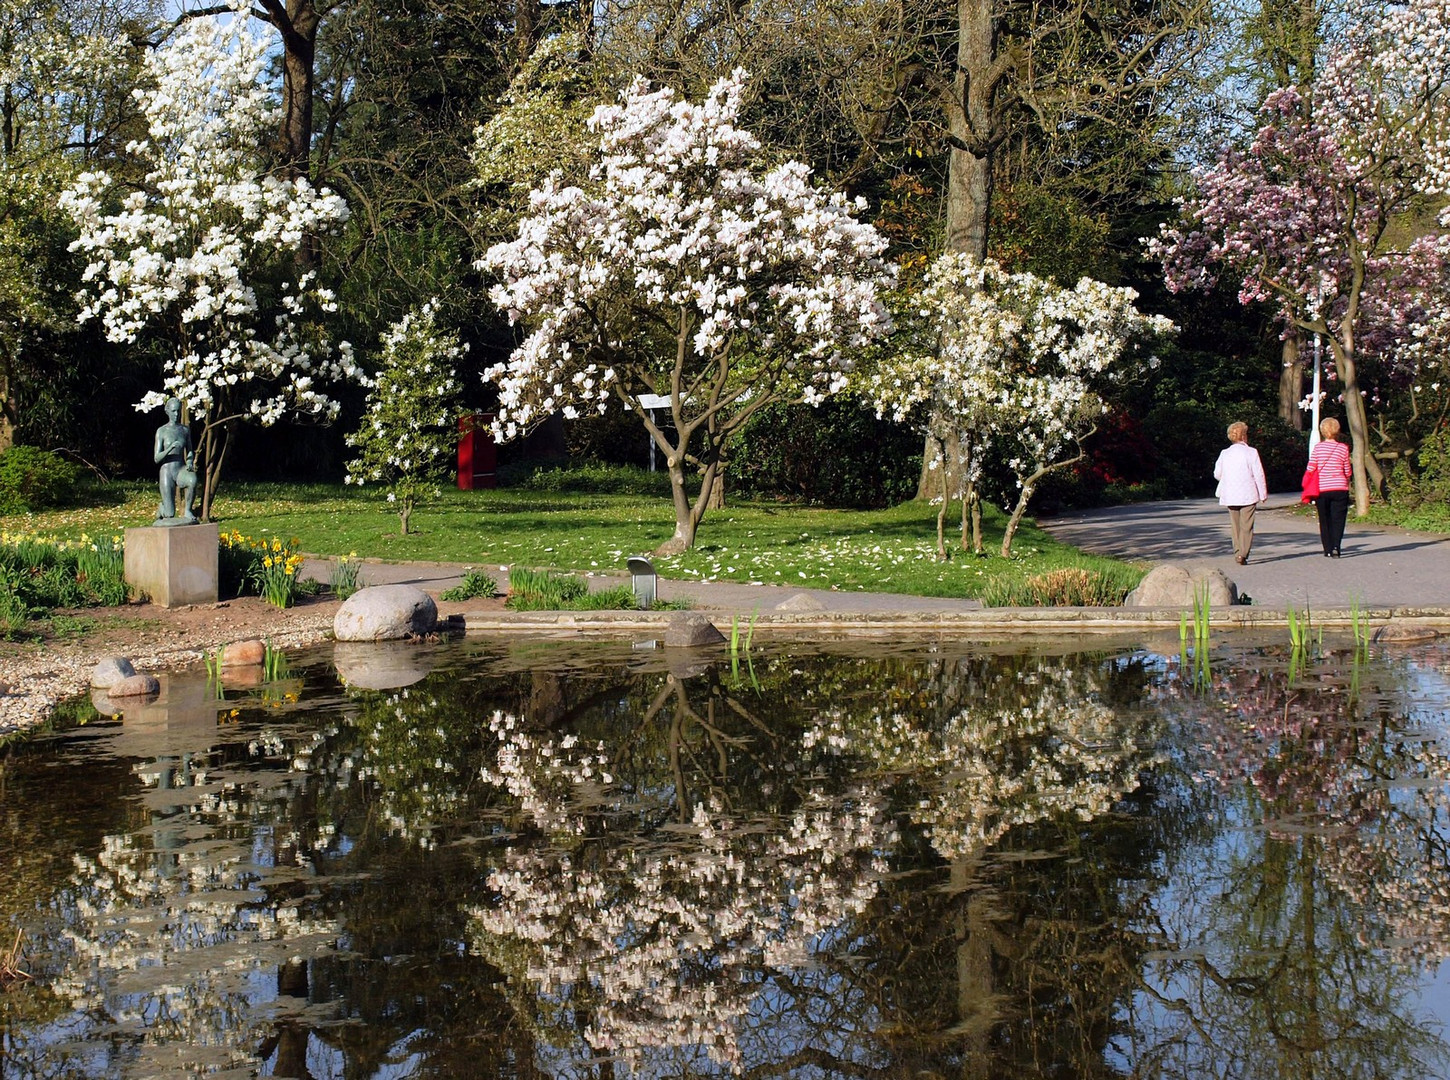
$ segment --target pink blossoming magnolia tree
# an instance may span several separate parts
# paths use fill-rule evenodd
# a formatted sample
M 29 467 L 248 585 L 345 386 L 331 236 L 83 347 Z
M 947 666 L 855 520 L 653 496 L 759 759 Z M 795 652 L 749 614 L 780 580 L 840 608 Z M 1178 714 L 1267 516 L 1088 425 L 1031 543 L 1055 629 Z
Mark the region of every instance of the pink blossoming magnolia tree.
M 844 387 L 854 351 L 889 330 L 889 318 L 877 295 L 892 276 L 880 257 L 886 242 L 873 226 L 855 219 L 864 204 L 820 192 L 799 161 L 764 170 L 759 141 L 736 125 L 746 78 L 740 70 L 716 84 L 701 104 L 679 101 L 669 88 L 651 92 L 638 79 L 616 105 L 597 108 L 589 125 L 600 136 L 596 157 L 584 186 L 565 186 L 556 174 L 535 191 L 516 240 L 492 247 L 478 265 L 501 278 L 491 298 L 531 332 L 508 360 L 483 372 L 501 390 L 495 435 L 511 439 L 558 410 L 568 418 L 617 406 L 635 413 L 664 455 L 672 485 L 676 527 L 660 555 L 691 549 L 724 460 L 725 442 L 761 407 L 780 400 L 817 402 Z M 639 400 L 645 393 L 668 397 L 673 428 L 656 423 Z M 698 471 L 701 489 L 692 501 L 685 485 L 690 468 Z
M 1173 290 L 1210 285 L 1222 275 L 1238 281 L 1241 302 L 1268 301 L 1277 304 L 1286 323 L 1328 340 L 1351 438 L 1356 513 L 1367 514 L 1371 488 L 1382 486 L 1383 475 L 1372 455 L 1362 367 L 1371 358 L 1391 365 L 1414 361 L 1426 328 L 1443 323 L 1445 244 L 1440 235 L 1409 227 L 1416 206 L 1450 192 L 1450 0 L 1410 0 L 1352 33 L 1344 47 L 1326 61 L 1313 88 L 1286 88 L 1268 95 L 1261 109 L 1263 125 L 1247 150 L 1226 150 L 1215 165 L 1198 176 L 1197 192 L 1184 202 L 1182 222 L 1164 227 L 1148 248 L 1163 261 L 1167 283 Z M 1450 223 L 1442 211 L 1440 228 Z

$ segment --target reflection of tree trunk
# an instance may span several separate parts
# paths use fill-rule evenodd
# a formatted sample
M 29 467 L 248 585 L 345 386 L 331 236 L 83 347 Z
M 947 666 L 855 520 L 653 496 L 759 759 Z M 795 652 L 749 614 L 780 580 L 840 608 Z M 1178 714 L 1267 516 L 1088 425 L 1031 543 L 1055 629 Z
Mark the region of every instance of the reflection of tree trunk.
M 1303 370 L 1304 366 L 1297 333 L 1282 340 L 1281 351 L 1282 361 L 1279 384 L 1278 413 L 1283 420 L 1296 430 L 1304 430 L 1303 410 L 1298 407 L 1302 398 Z
M 282 1022 L 276 1033 L 276 1057 L 271 1072 L 273 1076 L 291 1078 L 308 1078 L 312 1077 L 307 1064 L 307 1052 L 309 1041 L 309 1028 L 288 1019 Z M 277 978 L 278 996 L 297 998 L 305 1002 L 309 995 L 309 979 L 306 961 L 291 960 L 279 967 Z
M 998 998 L 995 992 L 994 955 L 987 892 L 979 887 L 979 857 L 969 854 L 953 861 L 950 871 L 951 888 L 960 898 L 956 920 L 957 1029 L 962 1035 L 962 1078 L 990 1077 L 992 1060 L 988 1038 L 998 1018 Z
M 562 718 L 566 710 L 566 704 L 563 678 L 550 672 L 534 671 L 531 675 L 529 705 L 529 717 L 536 722 L 551 727 Z

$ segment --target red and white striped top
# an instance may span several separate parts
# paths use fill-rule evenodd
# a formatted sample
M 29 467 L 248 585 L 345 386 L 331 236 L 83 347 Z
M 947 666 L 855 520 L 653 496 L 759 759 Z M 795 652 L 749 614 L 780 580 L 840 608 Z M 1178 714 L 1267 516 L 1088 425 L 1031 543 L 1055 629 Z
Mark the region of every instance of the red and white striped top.
M 1351 484 L 1352 474 L 1349 445 L 1335 440 L 1321 440 L 1310 453 L 1308 465 L 1317 470 L 1320 491 L 1348 490 Z

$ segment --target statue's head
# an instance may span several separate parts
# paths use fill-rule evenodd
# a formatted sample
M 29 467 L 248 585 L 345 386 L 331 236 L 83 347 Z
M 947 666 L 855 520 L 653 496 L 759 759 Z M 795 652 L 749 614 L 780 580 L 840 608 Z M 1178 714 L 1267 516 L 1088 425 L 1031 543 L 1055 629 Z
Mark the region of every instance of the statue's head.
M 172 397 L 167 400 L 164 407 L 167 417 L 173 422 L 178 422 L 181 410 L 181 403 L 178 398 Z

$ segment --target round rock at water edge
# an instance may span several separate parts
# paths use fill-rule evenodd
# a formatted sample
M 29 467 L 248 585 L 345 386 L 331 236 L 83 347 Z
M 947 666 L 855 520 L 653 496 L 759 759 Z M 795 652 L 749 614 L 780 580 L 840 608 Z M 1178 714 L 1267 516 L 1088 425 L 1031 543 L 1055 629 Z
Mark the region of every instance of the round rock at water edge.
M 107 696 L 113 700 L 124 698 L 148 696 L 159 693 L 160 687 L 159 680 L 150 674 L 135 674 L 115 683 L 107 689 Z
M 1149 608 L 1172 607 L 1192 607 L 1201 591 L 1205 590 L 1210 608 L 1220 608 L 1235 605 L 1238 601 L 1238 587 L 1220 569 L 1200 567 L 1191 570 L 1175 564 L 1162 564 L 1151 569 L 1136 589 L 1129 593 L 1124 606 Z
M 725 642 L 725 637 L 708 618 L 698 613 L 680 613 L 672 616 L 667 625 L 664 642 L 667 647 L 694 647 L 716 645 Z
M 337 641 L 374 641 L 399 639 L 431 632 L 437 621 L 436 603 L 426 592 L 411 585 L 385 585 L 364 588 L 355 593 L 344 602 L 334 618 L 334 635 Z
M 108 689 L 125 679 L 135 676 L 136 672 L 130 659 L 122 656 L 110 656 L 102 659 L 97 663 L 91 673 L 90 684 L 93 688 Z

